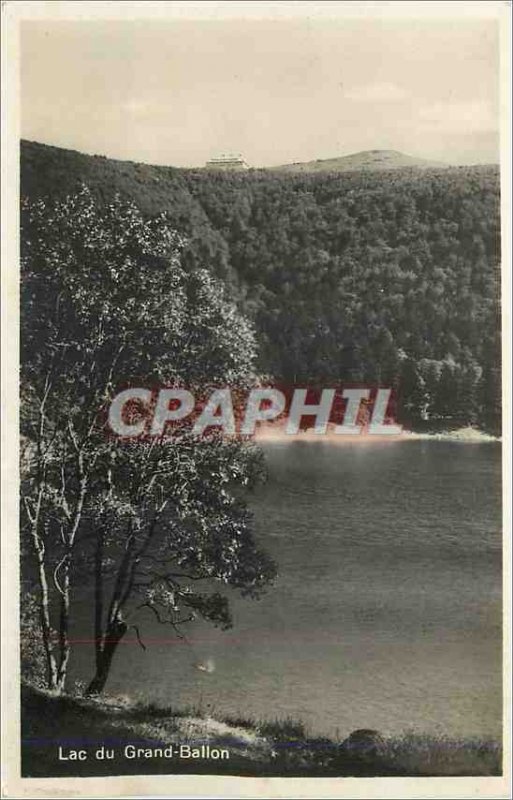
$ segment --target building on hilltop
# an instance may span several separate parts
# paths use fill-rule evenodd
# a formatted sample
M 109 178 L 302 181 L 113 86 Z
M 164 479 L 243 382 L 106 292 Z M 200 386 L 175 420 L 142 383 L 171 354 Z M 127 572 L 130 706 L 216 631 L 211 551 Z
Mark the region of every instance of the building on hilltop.
M 249 169 L 248 165 L 240 154 L 226 154 L 213 158 L 206 163 L 205 168 L 225 171 L 228 170 L 244 170 Z

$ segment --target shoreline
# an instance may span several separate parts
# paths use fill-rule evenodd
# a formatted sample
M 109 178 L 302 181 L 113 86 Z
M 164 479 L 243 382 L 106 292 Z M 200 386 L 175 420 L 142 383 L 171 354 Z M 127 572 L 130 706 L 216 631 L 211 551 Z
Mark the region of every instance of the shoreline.
M 259 444 L 272 443 L 318 443 L 343 445 L 348 444 L 369 444 L 406 442 L 415 441 L 439 441 L 465 444 L 502 443 L 502 437 L 495 436 L 479 429 L 468 426 L 452 430 L 434 431 L 428 432 L 403 430 L 401 434 L 387 435 L 374 435 L 363 432 L 356 435 L 341 435 L 330 432 L 322 435 L 316 434 L 309 430 L 298 434 L 288 435 L 279 430 L 268 427 L 259 429 L 254 438 L 255 442 Z
M 442 441 L 449 441 L 472 444 L 479 443 L 502 442 L 502 437 L 493 435 L 479 429 L 474 428 L 470 427 L 461 428 L 450 431 L 430 432 L 408 432 L 408 435 L 415 440 Z

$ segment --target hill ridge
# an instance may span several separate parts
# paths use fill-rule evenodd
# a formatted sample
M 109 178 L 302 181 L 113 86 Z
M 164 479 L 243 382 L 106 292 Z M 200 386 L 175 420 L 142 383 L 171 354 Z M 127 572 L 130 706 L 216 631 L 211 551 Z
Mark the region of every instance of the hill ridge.
M 442 169 L 455 168 L 452 164 L 422 158 L 410 155 L 394 149 L 370 149 L 328 158 L 321 158 L 308 161 L 301 161 L 272 166 L 254 166 L 254 170 L 298 172 L 333 171 L 363 171 L 411 168 L 437 168 Z M 45 150 L 49 153 L 66 155 L 112 162 L 122 165 L 133 165 L 157 169 L 184 171 L 204 170 L 205 166 L 185 167 L 178 167 L 172 164 L 159 164 L 131 159 L 113 157 L 97 153 L 87 153 L 73 148 L 25 139 L 20 139 L 20 146 L 22 151 L 31 148 Z
M 395 149 L 372 149 L 335 157 L 304 162 L 296 162 L 270 168 L 274 170 L 293 172 L 346 171 L 378 171 L 409 168 L 423 169 L 434 168 L 450 168 L 450 164 L 409 155 Z

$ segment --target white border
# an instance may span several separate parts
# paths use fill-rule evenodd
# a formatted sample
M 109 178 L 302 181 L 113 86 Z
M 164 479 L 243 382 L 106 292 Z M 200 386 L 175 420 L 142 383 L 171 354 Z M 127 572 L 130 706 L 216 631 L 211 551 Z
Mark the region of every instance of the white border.
M 511 773 L 511 520 L 511 303 L 511 29 L 511 7 L 509 2 L 440 1 L 424 2 L 350 2 L 290 2 L 283 0 L 272 2 L 222 2 L 202 0 L 183 2 L 69 2 L 10 1 L 2 3 L 2 334 L 3 353 L 2 366 L 2 564 L 2 679 L 3 797 L 129 797 L 360 798 L 497 798 L 510 798 Z M 21 19 L 207 19 L 269 19 L 367 17 L 400 18 L 496 18 L 501 27 L 501 126 L 503 353 L 504 443 L 504 665 L 504 729 L 505 773 L 502 778 L 304 778 L 230 778 L 214 776 L 131 776 L 100 778 L 21 778 L 19 766 L 18 629 L 18 465 L 18 217 L 19 153 L 18 26 Z

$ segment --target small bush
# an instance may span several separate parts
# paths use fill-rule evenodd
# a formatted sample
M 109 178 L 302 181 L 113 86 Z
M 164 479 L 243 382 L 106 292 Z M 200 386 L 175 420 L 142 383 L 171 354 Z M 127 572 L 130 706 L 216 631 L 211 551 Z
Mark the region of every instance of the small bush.
M 426 735 L 409 732 L 400 737 L 387 740 L 385 758 L 399 768 L 406 774 L 457 776 L 500 775 L 502 771 L 502 748 L 499 742 L 479 739 L 455 739 L 450 737 Z
M 273 721 L 266 721 L 258 723 L 256 727 L 261 736 L 268 738 L 276 742 L 290 742 L 305 741 L 307 738 L 307 732 L 304 723 L 290 718 L 286 718 L 282 720 L 277 719 Z

